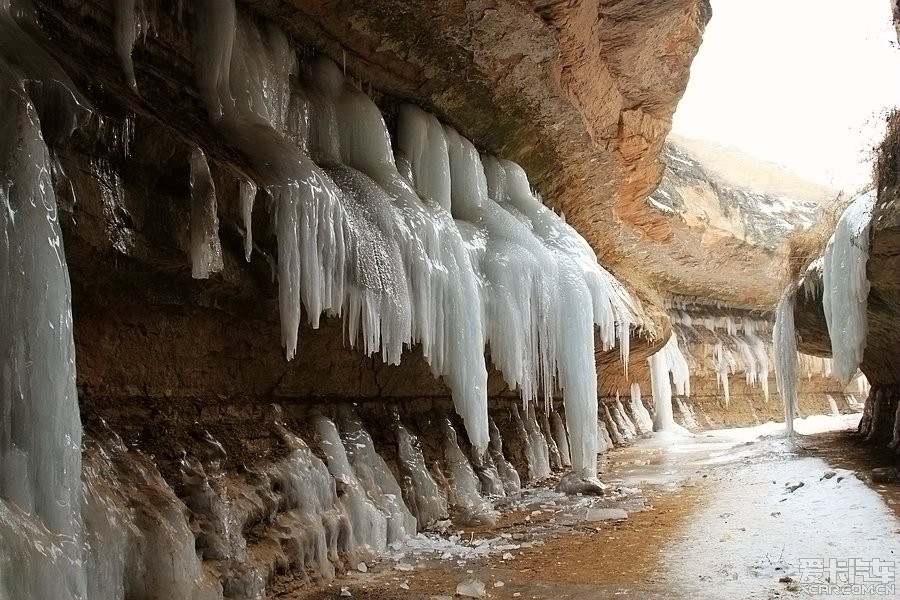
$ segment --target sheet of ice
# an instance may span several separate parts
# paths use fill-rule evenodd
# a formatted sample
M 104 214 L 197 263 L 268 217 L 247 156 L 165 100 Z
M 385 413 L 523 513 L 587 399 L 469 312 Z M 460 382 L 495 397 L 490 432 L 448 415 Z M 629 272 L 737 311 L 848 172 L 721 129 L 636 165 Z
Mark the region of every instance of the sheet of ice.
M 221 584 L 207 573 L 195 549 L 195 536 L 188 522 L 185 506 L 146 457 L 128 450 L 118 439 L 102 444 L 92 442 L 85 454 L 84 485 L 84 514 L 86 549 L 85 561 L 88 589 L 87 598 L 102 600 L 121 600 L 125 598 L 151 598 L 174 597 L 195 600 L 221 599 L 223 594 Z
M 866 345 L 867 327 L 867 302 L 870 286 L 866 276 L 871 219 L 876 197 L 874 190 L 856 198 L 845 210 L 838 222 L 835 231 L 826 248 L 823 267 L 823 305 L 829 333 L 832 343 L 832 353 L 834 372 L 842 382 L 847 383 L 856 372 L 862 360 Z

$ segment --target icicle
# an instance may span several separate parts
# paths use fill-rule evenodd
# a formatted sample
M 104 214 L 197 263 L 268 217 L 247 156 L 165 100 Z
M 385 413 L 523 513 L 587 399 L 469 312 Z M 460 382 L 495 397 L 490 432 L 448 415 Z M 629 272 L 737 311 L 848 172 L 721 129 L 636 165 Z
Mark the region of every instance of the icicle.
M 729 362 L 725 356 L 725 350 L 721 342 L 718 342 L 715 347 L 715 357 L 717 369 L 717 383 L 723 388 L 726 408 L 730 403 L 730 396 L 729 373 L 730 369 Z
M 240 204 L 244 227 L 244 242 L 245 258 L 248 263 L 251 259 L 253 245 L 252 226 L 252 211 L 255 198 L 257 191 L 257 187 L 253 182 L 247 181 L 241 181 L 239 185 Z
M 198 87 L 211 119 L 216 120 L 222 118 L 226 110 L 231 110 L 233 103 L 230 86 L 230 72 L 236 25 L 236 8 L 233 0 L 195 0 L 195 17 L 198 21 L 194 40 L 197 45 L 197 73 Z
M 776 320 L 773 332 L 773 337 L 776 359 L 775 367 L 778 389 L 782 397 L 784 405 L 786 432 L 790 436 L 794 434 L 793 424 L 797 399 L 796 387 L 798 382 L 798 357 L 794 324 L 794 289 L 788 287 L 778 304 L 776 310 Z
M 142 28 L 142 20 L 136 20 L 136 0 L 121 0 L 116 3 L 115 16 L 115 23 L 113 32 L 116 51 L 125 74 L 126 82 L 136 94 L 138 90 L 132 58 L 133 47 Z
M 42 137 L 37 114 L 21 83 L 7 69 L 7 62 L 0 61 L 0 192 L 0 328 L 0 472 L 0 598 L 87 598 L 81 539 L 81 428 L 75 383 L 75 362 L 69 277 L 51 174 L 50 157 Z M 0 19 L 7 9 L 0 2 Z
M 191 172 L 190 176 L 191 194 L 191 242 L 192 276 L 196 279 L 207 279 L 212 272 L 220 272 L 223 268 L 222 253 L 218 233 L 218 224 L 216 191 L 204 153 L 196 147 L 191 154 Z
M 408 103 L 400 106 L 398 118 L 398 147 L 410 162 L 412 169 L 412 180 L 422 197 L 433 200 L 446 210 L 450 210 L 451 202 L 450 181 L 450 168 L 447 145 L 442 126 L 436 118 Z
M 835 374 L 843 382 L 847 384 L 861 363 L 866 345 L 867 327 L 867 301 L 870 285 L 866 277 L 871 219 L 875 201 L 874 191 L 859 197 L 844 211 L 826 248 L 823 270 L 823 304 L 828 329 L 832 344 L 832 355 Z

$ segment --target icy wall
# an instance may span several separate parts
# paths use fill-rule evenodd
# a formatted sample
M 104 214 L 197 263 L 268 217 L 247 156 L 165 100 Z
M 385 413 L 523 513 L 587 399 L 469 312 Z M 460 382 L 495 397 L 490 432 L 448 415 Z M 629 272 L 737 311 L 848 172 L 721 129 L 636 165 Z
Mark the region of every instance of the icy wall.
M 488 447 L 486 372 L 483 356 L 486 343 L 493 363 L 526 401 L 549 400 L 558 387 L 565 397 L 574 471 L 595 475 L 597 390 L 594 344 L 595 324 L 604 350 L 619 342 L 626 365 L 631 323 L 636 320 L 634 305 L 622 286 L 600 266 L 588 243 L 533 195 L 523 171 L 516 164 L 486 156 L 483 161 L 469 141 L 412 105 L 399 110 L 396 157 L 382 114 L 370 98 L 346 80 L 336 65 L 323 57 L 299 63 L 279 29 L 262 29 L 227 4 L 198 9 L 196 35 L 202 71 L 198 84 L 215 125 L 267 179 L 264 190 L 274 200 L 278 237 L 278 275 L 283 342 L 289 359 L 295 352 L 302 305 L 313 328 L 323 313 L 343 317 L 351 345 L 361 339 L 364 353 L 380 352 L 389 363 L 398 363 L 404 347 L 419 344 L 434 373 L 446 380 L 472 443 L 482 452 Z M 199 236 L 191 251 L 202 254 L 215 245 Z M 201 160 L 191 171 L 205 174 Z M 213 225 L 197 225 L 198 232 L 209 231 Z M 205 253 L 195 263 L 209 263 Z M 201 209 L 195 216 L 210 221 Z M 206 185 L 199 195 L 209 197 Z
M 472 523 L 496 517 L 485 498 L 517 491 L 523 478 L 536 482 L 557 469 L 572 469 L 579 478 L 595 477 L 597 452 L 638 433 L 623 404 L 603 409 L 607 435 L 598 432 L 596 351 L 618 347 L 625 371 L 638 310 L 622 285 L 600 266 L 590 245 L 535 195 L 519 165 L 479 153 L 469 141 L 415 106 L 401 107 L 395 150 L 379 108 L 326 59 L 297 60 L 283 32 L 238 14 L 229 3 L 196 3 L 187 37 L 197 54 L 198 87 L 214 129 L 254 167 L 254 176 L 238 182 L 246 257 L 253 256 L 253 210 L 265 210 L 276 234 L 278 295 L 282 340 L 289 360 L 296 352 L 303 310 L 311 327 L 318 327 L 321 315 L 342 318 L 348 342 L 393 364 L 414 344 L 450 389 L 466 435 L 448 415 L 438 421 L 443 482 L 434 481 L 412 429 L 396 419 L 397 457 L 389 467 L 362 421 L 346 406 L 334 414 L 307 414 L 317 449 L 276 422 L 282 455 L 237 480 L 224 471 L 228 454 L 214 437 L 197 431 L 192 452 L 181 455 L 176 475 L 124 442 L 100 420 L 83 449 L 77 403 L 69 282 L 57 216 L 56 191 L 63 184 L 68 201 L 77 201 L 50 149 L 91 118 L 85 138 L 103 130 L 103 122 L 57 65 L 32 39 L 40 30 L 31 13 L 0 3 L 0 121 L 5 136 L 0 151 L 0 271 L 2 366 L 0 454 L 0 592 L 2 598 L 177 598 L 260 597 L 278 570 L 293 569 L 327 579 L 345 562 L 378 551 L 456 510 Z M 188 233 L 193 278 L 208 279 L 224 269 L 217 184 L 204 148 L 193 147 L 188 163 L 191 197 Z M 505 459 L 501 431 L 488 415 L 486 345 L 493 363 L 525 402 L 509 409 L 505 430 L 519 431 L 525 478 Z M 128 2 L 117 5 L 114 42 L 129 88 L 140 94 L 130 55 L 154 24 L 148 5 Z M 553 411 L 553 400 L 561 393 L 566 410 Z M 252 545 L 245 531 L 255 527 Z

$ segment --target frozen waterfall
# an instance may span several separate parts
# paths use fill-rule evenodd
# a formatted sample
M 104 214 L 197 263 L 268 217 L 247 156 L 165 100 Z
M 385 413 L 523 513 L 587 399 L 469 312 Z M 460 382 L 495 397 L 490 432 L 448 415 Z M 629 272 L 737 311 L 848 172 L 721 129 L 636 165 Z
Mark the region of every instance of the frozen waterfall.
M 404 350 L 418 343 L 433 372 L 446 381 L 472 444 L 483 454 L 488 445 L 486 344 L 493 363 L 525 401 L 549 400 L 558 388 L 564 395 L 574 471 L 595 476 L 597 383 L 594 349 L 595 326 L 604 350 L 618 343 L 626 366 L 631 325 L 637 320 L 635 305 L 622 285 L 597 263 L 596 255 L 584 239 L 533 194 L 520 166 L 489 156 L 481 157 L 470 142 L 419 108 L 406 104 L 399 109 L 396 151 L 377 105 L 347 80 L 334 63 L 323 57 L 299 62 L 278 29 L 262 29 L 227 6 L 201 5 L 196 38 L 201 64 L 209 65 L 198 82 L 215 123 L 267 180 L 256 182 L 276 199 L 279 290 L 283 340 L 290 358 L 296 346 L 302 303 L 314 328 L 321 314 L 342 315 L 351 345 L 361 340 L 366 355 L 380 351 L 385 362 L 398 363 Z M 253 206 L 244 201 L 246 221 Z

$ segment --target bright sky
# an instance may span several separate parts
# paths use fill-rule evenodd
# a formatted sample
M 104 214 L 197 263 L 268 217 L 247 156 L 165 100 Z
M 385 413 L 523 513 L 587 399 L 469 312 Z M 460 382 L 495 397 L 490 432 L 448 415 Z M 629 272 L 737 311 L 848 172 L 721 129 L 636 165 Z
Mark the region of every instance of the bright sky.
M 852 192 L 868 183 L 871 171 L 866 153 L 880 140 L 884 109 L 900 105 L 900 52 L 891 19 L 890 0 L 712 0 L 713 16 L 691 70 L 690 82 L 675 116 L 674 131 L 682 135 L 733 146 L 762 159 L 781 164 L 806 178 Z

